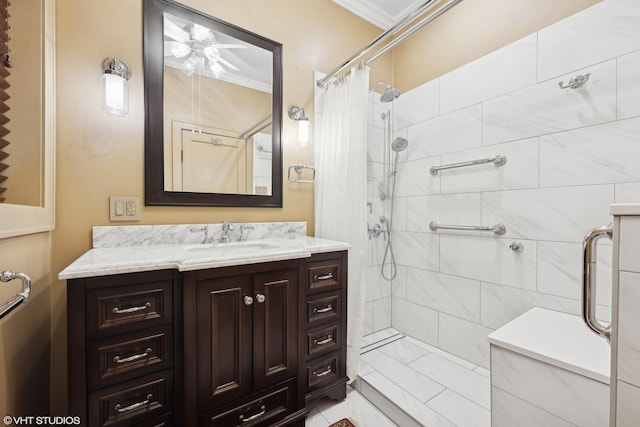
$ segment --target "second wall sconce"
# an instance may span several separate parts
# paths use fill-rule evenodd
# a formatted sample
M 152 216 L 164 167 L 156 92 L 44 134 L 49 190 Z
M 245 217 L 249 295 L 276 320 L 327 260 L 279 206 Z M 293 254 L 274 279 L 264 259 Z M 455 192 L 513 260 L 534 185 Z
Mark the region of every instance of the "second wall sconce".
M 288 114 L 290 119 L 298 122 L 298 137 L 299 145 L 304 147 L 309 145 L 310 129 L 310 123 L 309 119 L 305 115 L 304 108 L 293 105 L 288 107 Z
M 127 115 L 129 111 L 129 97 L 128 80 L 132 77 L 131 69 L 126 62 L 114 57 L 110 57 L 103 60 L 102 67 L 101 107 L 105 112 L 112 115 L 121 117 Z

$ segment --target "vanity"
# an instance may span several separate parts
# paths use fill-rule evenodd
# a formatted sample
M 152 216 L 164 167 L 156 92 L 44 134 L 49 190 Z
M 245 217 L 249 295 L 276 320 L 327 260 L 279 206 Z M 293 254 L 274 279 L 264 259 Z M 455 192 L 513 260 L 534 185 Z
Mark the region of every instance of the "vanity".
M 58 275 L 67 280 L 68 310 L 69 414 L 81 417 L 82 425 L 95 426 L 259 426 L 303 425 L 309 406 L 322 396 L 340 400 L 346 396 L 347 243 L 306 237 L 306 223 L 258 223 L 235 227 L 226 243 L 218 243 L 222 234 L 221 224 L 156 226 L 94 227 L 94 247 Z M 202 236 L 204 230 L 214 244 Z

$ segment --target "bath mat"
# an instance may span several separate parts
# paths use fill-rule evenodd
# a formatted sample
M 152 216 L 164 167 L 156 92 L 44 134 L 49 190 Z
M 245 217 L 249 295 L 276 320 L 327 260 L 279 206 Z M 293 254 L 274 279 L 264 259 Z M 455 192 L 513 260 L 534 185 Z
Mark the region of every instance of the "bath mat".
M 347 418 L 344 418 L 330 425 L 329 427 L 356 427 L 356 425 L 351 421 Z

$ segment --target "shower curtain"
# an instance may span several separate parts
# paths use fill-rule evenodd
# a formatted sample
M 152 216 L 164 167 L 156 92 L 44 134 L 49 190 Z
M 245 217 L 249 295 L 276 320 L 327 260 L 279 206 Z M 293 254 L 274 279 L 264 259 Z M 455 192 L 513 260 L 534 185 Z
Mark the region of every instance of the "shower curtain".
M 366 220 L 367 192 L 367 113 L 369 74 L 369 68 L 365 66 L 352 68 L 350 73 L 333 83 L 328 83 L 326 91 L 321 99 L 321 112 L 316 135 L 317 153 L 316 166 L 318 177 L 315 188 L 315 237 L 348 242 L 351 246 L 349 253 L 348 276 L 347 374 L 351 380 L 356 380 L 363 329 L 365 271 L 367 247 Z

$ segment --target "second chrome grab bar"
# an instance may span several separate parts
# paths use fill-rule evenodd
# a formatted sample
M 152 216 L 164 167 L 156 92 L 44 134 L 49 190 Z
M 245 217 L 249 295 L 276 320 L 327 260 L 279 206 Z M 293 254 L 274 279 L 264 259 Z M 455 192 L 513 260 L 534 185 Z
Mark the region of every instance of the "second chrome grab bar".
M 506 234 L 506 227 L 502 224 L 497 224 L 493 226 L 472 226 L 450 225 L 439 224 L 435 221 L 431 221 L 429 226 L 432 231 L 436 231 L 439 229 L 455 230 L 470 231 L 490 231 L 498 235 Z
M 506 156 L 500 155 L 496 155 L 495 157 L 469 161 L 450 164 L 446 165 L 434 166 L 430 168 L 430 175 L 437 175 L 440 170 L 444 170 L 483 164 L 492 163 L 496 166 L 501 166 L 506 164 L 507 160 Z
M 2 319 L 19 306 L 28 302 L 29 296 L 31 289 L 31 279 L 27 274 L 18 272 L 7 271 L 0 272 L 0 282 L 8 282 L 17 278 L 21 280 L 23 285 L 22 287 L 22 291 L 15 295 L 15 297 L 0 307 L 0 319 Z
M 583 244 L 583 287 L 582 316 L 585 323 L 595 333 L 605 338 L 610 342 L 611 330 L 610 326 L 605 326 L 599 323 L 596 319 L 596 291 L 595 284 L 596 260 L 596 244 L 598 240 L 604 237 L 612 239 L 613 231 L 612 226 L 607 226 L 594 229 L 585 236 Z

